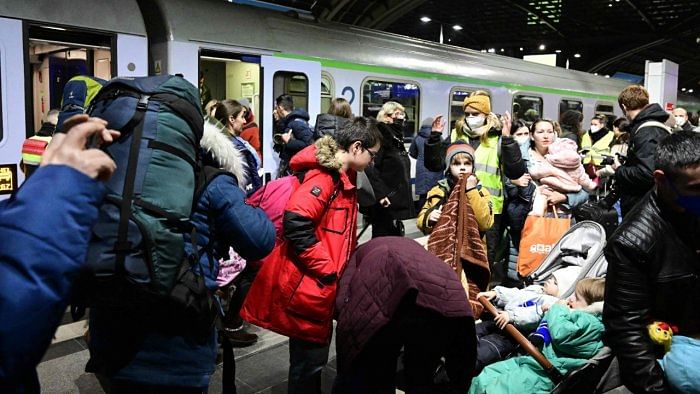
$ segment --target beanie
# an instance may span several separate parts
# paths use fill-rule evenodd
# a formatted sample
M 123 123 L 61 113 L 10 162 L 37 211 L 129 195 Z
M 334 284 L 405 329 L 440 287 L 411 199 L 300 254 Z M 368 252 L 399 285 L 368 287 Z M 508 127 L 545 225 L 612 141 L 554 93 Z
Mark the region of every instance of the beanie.
M 463 110 L 466 110 L 467 106 L 470 106 L 476 109 L 480 112 L 488 115 L 491 113 L 491 109 L 490 98 L 484 95 L 476 95 L 465 98 L 463 106 Z
M 559 291 L 558 298 L 563 294 L 567 293 L 569 289 L 576 284 L 576 279 L 577 279 L 581 269 L 581 267 L 575 266 L 567 266 L 569 267 L 562 268 L 555 271 L 552 274 L 556 280 Z
M 446 151 L 445 163 L 448 168 L 448 171 L 453 158 L 459 153 L 463 153 L 468 154 L 471 158 L 473 164 L 475 160 L 475 152 L 473 147 L 465 142 L 461 141 L 457 141 L 449 145 Z

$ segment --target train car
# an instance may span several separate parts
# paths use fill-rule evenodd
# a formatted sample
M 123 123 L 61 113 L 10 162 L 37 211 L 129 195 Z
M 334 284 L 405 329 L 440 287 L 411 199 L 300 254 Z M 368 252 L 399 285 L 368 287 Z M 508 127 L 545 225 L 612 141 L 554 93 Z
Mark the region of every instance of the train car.
M 616 100 L 619 93 L 629 83 L 582 72 L 531 63 L 516 59 L 346 25 L 302 20 L 281 13 L 218 1 L 157 0 L 140 2 L 149 34 L 152 72 L 181 73 L 195 84 L 203 80 L 215 98 L 249 98 L 262 131 L 264 171 L 273 175 L 277 167 L 277 156 L 272 150 L 272 110 L 276 96 L 286 93 L 294 97 L 296 106 L 306 108 L 313 122 L 317 113 L 324 112 L 333 97 L 344 97 L 349 100 L 355 114 L 374 117 L 385 100 L 392 99 L 401 102 L 407 109 L 408 138 L 414 134 L 424 118 L 440 114 L 447 116 L 451 126 L 462 113 L 461 103 L 468 93 L 478 89 L 487 91 L 492 95 L 494 112 L 513 111 L 518 117 L 539 116 L 555 119 L 566 109 L 577 109 L 584 113 L 586 121 L 597 113 L 621 116 Z
M 105 0 L 94 0 L 83 2 L 64 0 L 43 0 L 35 1 L 5 0 L 0 4 L 0 198 L 11 193 L 24 178 L 18 168 L 23 140 L 39 129 L 42 117 L 53 108 L 60 109 L 63 86 L 72 76 L 80 74 L 92 75 L 107 79 L 117 75 L 126 76 L 147 75 L 148 45 L 145 26 L 136 2 L 132 0 L 115 1 Z

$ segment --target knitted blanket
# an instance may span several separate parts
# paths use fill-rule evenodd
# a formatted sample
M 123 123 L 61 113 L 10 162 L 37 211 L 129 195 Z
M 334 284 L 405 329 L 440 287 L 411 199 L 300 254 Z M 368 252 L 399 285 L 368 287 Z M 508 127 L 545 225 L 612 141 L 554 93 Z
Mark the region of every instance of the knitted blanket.
M 475 299 L 478 292 L 487 290 L 490 277 L 490 271 L 485 248 L 479 233 L 477 221 L 473 210 L 466 195 L 466 182 L 467 176 L 463 176 L 454 187 L 447 201 L 442 209 L 442 213 L 428 239 L 428 250 L 449 265 L 461 279 L 463 270 L 468 281 L 466 289 L 475 319 L 478 319 L 484 307 Z

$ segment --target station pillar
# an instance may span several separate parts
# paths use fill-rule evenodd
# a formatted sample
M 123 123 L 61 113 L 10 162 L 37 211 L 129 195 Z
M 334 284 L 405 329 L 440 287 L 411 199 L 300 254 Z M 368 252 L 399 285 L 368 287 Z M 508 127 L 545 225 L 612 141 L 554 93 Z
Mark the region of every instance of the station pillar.
M 651 103 L 658 103 L 667 110 L 672 110 L 677 100 L 678 80 L 678 71 L 679 67 L 677 63 L 665 59 L 660 62 L 656 62 L 646 61 L 645 68 L 645 88 L 649 91 Z

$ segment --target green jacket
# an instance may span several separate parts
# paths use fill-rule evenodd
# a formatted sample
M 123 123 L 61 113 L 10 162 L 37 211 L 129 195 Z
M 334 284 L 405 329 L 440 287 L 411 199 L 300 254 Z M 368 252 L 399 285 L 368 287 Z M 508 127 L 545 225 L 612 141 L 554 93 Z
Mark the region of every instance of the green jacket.
M 544 348 L 542 352 L 557 369 L 564 375 L 571 370 L 578 368 L 600 351 L 603 346 L 602 337 L 604 330 L 600 314 L 602 310 L 601 303 L 597 303 L 584 310 L 571 310 L 564 305 L 556 304 L 546 313 L 544 318 L 548 323 L 552 342 Z M 531 356 L 520 356 L 495 363 L 488 366 L 477 376 L 473 379 L 469 393 L 490 393 L 521 393 L 526 386 L 528 393 L 550 393 L 555 385 L 549 378 L 542 367 Z

